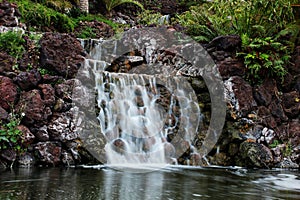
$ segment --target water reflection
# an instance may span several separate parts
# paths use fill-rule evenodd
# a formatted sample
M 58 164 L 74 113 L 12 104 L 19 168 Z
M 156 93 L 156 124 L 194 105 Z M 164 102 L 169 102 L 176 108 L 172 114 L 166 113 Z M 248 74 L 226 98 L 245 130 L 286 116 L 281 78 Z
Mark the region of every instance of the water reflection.
M 243 171 L 243 169 L 201 169 L 193 168 L 187 169 L 173 168 L 147 173 L 133 173 L 117 171 L 109 169 L 59 169 L 55 168 L 45 169 L 36 168 L 32 169 L 21 169 L 9 171 L 1 171 L 0 182 L 0 199 L 60 199 L 84 199 L 82 200 L 113 199 L 129 200 L 138 199 L 156 199 L 160 200 L 165 199 L 181 199 L 185 200 L 198 199 L 243 199 L 247 200 L 266 199 L 300 199 L 300 177 L 298 172 L 280 171 Z

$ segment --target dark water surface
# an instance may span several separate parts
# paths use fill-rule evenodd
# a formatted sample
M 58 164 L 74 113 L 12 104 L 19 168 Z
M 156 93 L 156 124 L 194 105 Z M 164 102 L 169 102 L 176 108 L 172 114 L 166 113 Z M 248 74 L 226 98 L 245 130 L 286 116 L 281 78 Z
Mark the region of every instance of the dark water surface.
M 237 199 L 257 200 L 264 199 L 269 200 L 276 199 L 300 199 L 300 175 L 299 171 L 264 170 L 249 170 L 238 168 L 195 168 L 172 167 L 146 173 L 136 173 L 120 171 L 108 168 L 99 169 L 91 168 L 69 168 L 65 169 L 53 168 L 23 168 L 12 170 L 0 171 L 0 199 L 53 199 L 57 200 L 66 199 L 92 199 L 90 200 L 105 199 L 136 200 L 156 199 L 169 200 L 185 199 L 187 200 L 198 199 L 228 199 L 232 200 Z

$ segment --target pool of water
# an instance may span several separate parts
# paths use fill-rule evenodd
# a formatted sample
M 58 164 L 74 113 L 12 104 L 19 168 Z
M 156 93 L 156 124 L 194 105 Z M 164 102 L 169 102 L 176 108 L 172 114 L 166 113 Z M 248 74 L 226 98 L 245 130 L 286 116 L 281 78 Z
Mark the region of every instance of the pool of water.
M 139 173 L 135 170 L 129 171 L 117 170 L 113 168 L 98 166 L 92 167 L 70 168 L 22 168 L 10 170 L 0 171 L 0 199 L 52 199 L 59 200 L 66 199 L 70 200 L 75 199 L 94 200 L 101 199 L 140 200 L 155 199 L 172 200 L 212 199 L 243 199 L 252 200 L 265 199 L 269 200 L 276 199 L 300 199 L 300 175 L 299 171 L 266 170 L 248 170 L 241 168 L 231 168 L 211 167 L 207 168 L 191 167 L 173 167 L 167 166 L 161 169 L 147 172 Z

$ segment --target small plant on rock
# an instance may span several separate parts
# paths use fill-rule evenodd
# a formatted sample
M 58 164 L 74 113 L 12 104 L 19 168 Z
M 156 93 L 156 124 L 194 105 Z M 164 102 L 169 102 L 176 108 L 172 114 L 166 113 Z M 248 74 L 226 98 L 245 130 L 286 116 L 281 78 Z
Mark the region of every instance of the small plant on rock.
M 0 121 L 0 150 L 8 149 L 12 149 L 16 151 L 17 152 L 22 152 L 22 148 L 21 141 L 22 132 L 17 128 L 20 124 L 21 120 L 23 116 L 23 112 L 21 115 L 21 117 L 13 112 L 10 114 L 10 118 L 8 123 L 3 123 L 5 122 Z
M 17 58 L 21 57 L 25 50 L 24 46 L 23 45 L 25 44 L 25 40 L 23 39 L 22 34 L 21 32 L 9 31 L 0 34 L 0 50 L 3 51 L 7 52 L 10 55 L 16 58 Z

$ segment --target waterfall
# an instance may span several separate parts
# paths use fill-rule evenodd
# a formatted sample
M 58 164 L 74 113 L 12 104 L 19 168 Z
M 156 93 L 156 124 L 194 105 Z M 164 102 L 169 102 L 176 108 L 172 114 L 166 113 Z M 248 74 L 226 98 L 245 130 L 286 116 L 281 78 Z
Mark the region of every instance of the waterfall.
M 180 81 L 172 85 L 166 81 L 164 86 L 157 84 L 159 77 L 140 74 L 123 74 L 103 72 L 96 74 L 97 102 L 100 109 L 98 117 L 102 132 L 105 136 L 108 142 L 105 148 L 107 156 L 107 164 L 163 164 L 175 162 L 176 152 L 175 148 L 169 138 L 174 131 L 178 130 L 181 123 L 181 131 L 188 133 L 191 123 L 179 122 L 190 115 L 192 99 L 189 99 L 180 87 Z M 184 134 L 184 140 L 189 141 L 189 134 Z M 168 91 L 175 87 L 176 91 Z
M 128 46 L 117 46 L 123 42 L 118 43 L 113 41 L 104 42 L 104 40 L 94 41 L 90 46 L 83 42 L 82 43 L 89 54 L 89 59 L 85 59 L 84 68 L 79 74 L 84 82 L 86 77 L 95 79 L 96 107 L 96 116 L 100 126 L 99 130 L 95 133 L 84 135 L 83 139 L 86 145 L 103 163 L 104 160 L 108 165 L 122 166 L 130 166 L 139 164 L 154 165 L 176 164 L 179 158 L 183 157 L 180 162 L 184 160 L 186 164 L 197 165 L 201 159 L 196 149 L 192 145 L 198 130 L 201 118 L 201 114 L 197 98 L 193 89 L 183 76 L 177 75 L 173 71 L 177 69 L 160 64 L 156 65 L 157 62 L 162 62 L 158 59 L 157 50 L 159 44 L 154 37 L 144 42 L 139 36 L 143 37 L 146 35 L 136 34 L 138 38 L 132 42 L 124 40 L 133 45 L 132 49 L 138 49 L 142 56 L 136 56 L 139 63 L 147 62 L 147 67 L 143 65 L 133 68 L 127 73 L 118 73 L 106 71 L 106 70 L 115 69 L 111 64 L 121 56 L 128 55 L 123 53 L 130 52 Z M 105 137 L 105 147 L 94 147 L 97 142 L 101 144 L 102 140 L 96 140 L 100 133 Z M 100 156 L 101 152 L 100 148 L 104 149 L 105 155 L 105 160 Z M 135 48 L 135 42 L 142 45 L 142 47 Z M 124 60 L 127 62 L 134 62 L 130 60 Z M 93 75 L 87 75 L 92 71 Z

